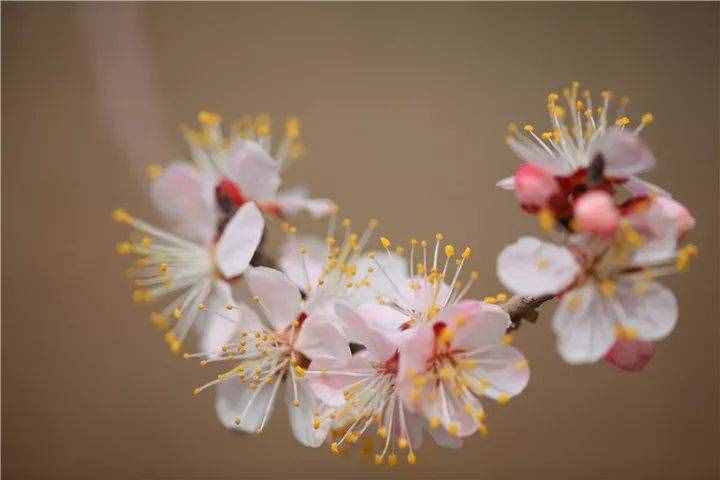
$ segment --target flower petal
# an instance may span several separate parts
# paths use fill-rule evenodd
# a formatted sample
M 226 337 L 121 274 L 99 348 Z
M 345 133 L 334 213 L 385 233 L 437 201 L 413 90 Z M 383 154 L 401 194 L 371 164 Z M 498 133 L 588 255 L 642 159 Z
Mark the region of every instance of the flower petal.
M 653 201 L 649 207 L 632 213 L 626 217 L 631 226 L 642 235 L 643 243 L 634 253 L 632 261 L 637 265 L 641 265 L 669 260 L 675 257 L 679 233 L 679 225 L 676 219 L 660 203 Z
M 313 236 L 307 236 L 297 237 L 293 235 L 287 241 L 283 243 L 280 249 L 279 264 L 281 268 L 291 280 L 300 288 L 305 291 L 308 291 L 310 286 L 316 286 L 328 257 L 328 248 L 324 241 L 317 237 Z M 300 253 L 300 248 L 304 248 L 306 253 L 304 255 Z
M 519 295 L 534 296 L 560 293 L 573 283 L 580 271 L 579 267 L 573 255 L 568 249 L 530 237 L 521 237 L 517 242 L 504 248 L 497 259 L 497 269 L 500 280 L 507 288 Z
M 366 350 L 355 354 L 348 360 L 317 358 L 311 361 L 310 368 L 313 372 L 324 371 L 329 372 L 322 374 L 313 373 L 309 380 L 312 389 L 317 398 L 325 404 L 332 407 L 339 407 L 346 403 L 344 395 L 345 389 L 360 379 L 357 375 L 347 375 L 343 373 L 363 373 L 368 372 L 368 376 L 376 375 L 373 368 Z
M 588 159 L 591 160 L 601 153 L 604 160 L 604 176 L 612 178 L 626 178 L 651 169 L 655 164 L 655 159 L 652 153 L 638 135 L 612 127 L 605 134 L 601 135 L 593 142 L 588 151 Z
M 618 320 L 624 327 L 633 329 L 640 340 L 655 341 L 666 337 L 675 327 L 678 317 L 678 307 L 676 298 L 671 291 L 657 282 L 640 280 L 634 283 L 626 280 L 619 282 L 617 289 L 617 300 L 620 305 L 621 311 L 618 315 Z
M 313 425 L 314 413 L 320 409 L 320 403 L 315 396 L 307 381 L 301 381 L 297 382 L 297 399 L 299 403 L 296 407 L 293 402 L 295 399 L 293 386 L 291 381 L 287 381 L 286 396 L 288 406 L 289 418 L 292 431 L 295 437 L 303 446 L 315 448 L 321 446 L 326 437 L 330 426 L 330 422 L 322 422 L 319 428 L 315 429 Z
M 377 254 L 374 261 L 367 254 L 362 256 L 357 260 L 356 265 L 357 275 L 361 278 L 367 273 L 370 268 L 375 270 L 370 280 L 371 286 L 356 288 L 351 301 L 356 305 L 375 301 L 378 292 L 391 297 L 397 296 L 397 292 L 393 286 L 393 283 L 401 288 L 407 283 L 408 273 L 407 261 L 403 257 L 393 254 Z M 385 273 L 379 271 L 375 262 L 377 262 Z
M 471 375 L 475 377 L 485 384 L 482 394 L 497 400 L 503 396 L 515 396 L 524 390 L 529 380 L 529 369 L 525 357 L 515 348 L 502 345 L 494 345 L 471 357 L 478 365 L 471 371 Z
M 274 385 L 263 383 L 255 390 L 250 390 L 245 384 L 241 383 L 239 377 L 233 377 L 218 385 L 215 404 L 218 417 L 223 425 L 229 429 L 238 428 L 249 433 L 255 433 L 261 425 L 266 412 L 270 415 L 274 406 L 269 403 L 274 400 L 272 394 Z M 235 423 L 237 418 L 240 424 Z
M 512 151 L 522 160 L 532 164 L 554 175 L 567 175 L 573 172 L 574 168 L 566 161 L 559 156 L 551 155 L 545 150 L 535 145 L 523 143 L 515 139 L 511 139 L 508 144 Z
M 295 187 L 278 193 L 275 202 L 280 206 L 282 213 L 289 216 L 293 216 L 302 211 L 306 211 L 315 218 L 320 218 L 326 216 L 338 208 L 331 200 L 309 198 L 309 194 L 307 189 L 303 187 Z
M 471 351 L 499 345 L 510 324 L 510 316 L 499 306 L 473 300 L 466 300 L 445 309 L 438 319 L 454 329 L 454 337 L 452 343 L 453 348 Z
M 279 332 L 284 330 L 296 319 L 301 310 L 301 295 L 298 289 L 282 272 L 266 267 L 255 267 L 247 270 L 244 276 L 251 294 L 259 299 L 261 311 L 275 330 Z
M 497 182 L 496 186 L 504 190 L 506 190 L 511 191 L 515 189 L 515 180 L 514 176 L 510 176 L 502 179 Z
M 435 443 L 441 447 L 446 448 L 457 449 L 463 447 L 463 439 L 458 437 L 452 436 L 443 428 L 437 427 L 439 428 L 428 428 L 428 430 Z
M 393 356 L 398 350 L 400 339 L 400 325 L 405 321 L 405 317 L 394 309 L 387 306 L 372 304 L 363 305 L 356 310 L 342 303 L 336 303 L 335 310 L 343 325 L 343 329 L 347 334 L 350 341 L 356 342 L 365 346 L 372 360 L 378 362 L 384 362 Z
M 642 370 L 654 356 L 655 350 L 655 344 L 650 342 L 635 340 L 618 339 L 605 357 L 606 362 L 621 370 L 631 372 L 636 372 Z
M 236 140 L 231 147 L 227 160 L 226 168 L 229 179 L 238 185 L 244 197 L 260 202 L 274 199 L 280 183 L 280 165 L 256 142 L 245 140 Z
M 233 216 L 228 223 L 216 246 L 216 260 L 219 270 L 227 279 L 241 274 L 248 266 L 259 245 L 264 229 L 264 220 L 255 203 L 249 202 L 242 206 Z
M 603 357 L 615 342 L 615 318 L 610 304 L 600 295 L 592 281 L 584 286 L 573 290 L 564 295 L 553 319 L 553 328 L 558 336 L 558 345 L 559 351 L 564 360 L 572 364 L 594 362 Z
M 349 360 L 351 355 L 348 341 L 339 328 L 334 323 L 332 317 L 322 313 L 317 314 L 311 312 L 304 322 L 300 330 L 295 346 L 295 348 L 299 350 L 311 360 L 322 358 L 329 359 L 336 359 L 340 361 Z
M 158 210 L 177 231 L 188 238 L 206 244 L 211 241 L 215 233 L 217 218 L 214 200 L 213 180 L 210 176 L 205 175 L 193 166 L 183 162 L 175 162 L 166 168 L 160 176 L 152 182 L 150 189 L 150 197 Z

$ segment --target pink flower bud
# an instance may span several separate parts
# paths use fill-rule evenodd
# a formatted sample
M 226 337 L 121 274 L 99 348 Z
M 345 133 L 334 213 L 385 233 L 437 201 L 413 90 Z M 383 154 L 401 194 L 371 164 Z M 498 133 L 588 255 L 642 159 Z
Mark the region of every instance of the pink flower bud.
M 574 217 L 576 226 L 580 230 L 606 237 L 612 236 L 615 232 L 618 226 L 620 218 L 620 213 L 613 201 L 611 195 L 606 192 L 597 190 L 586 193 L 577 199 L 574 205 Z
M 604 358 L 610 364 L 621 370 L 625 371 L 634 372 L 642 370 L 648 363 L 654 355 L 655 351 L 655 345 L 651 342 L 636 340 L 618 339 Z
M 530 163 L 523 163 L 517 170 L 514 177 L 515 181 L 515 194 L 522 205 L 540 207 L 545 205 L 550 197 L 559 191 L 559 185 L 553 176 L 544 170 Z
M 675 220 L 678 231 L 678 237 L 682 236 L 694 227 L 696 222 L 694 218 L 687 209 L 686 207 L 669 197 L 659 196 L 654 200 L 662 209 L 664 213 Z

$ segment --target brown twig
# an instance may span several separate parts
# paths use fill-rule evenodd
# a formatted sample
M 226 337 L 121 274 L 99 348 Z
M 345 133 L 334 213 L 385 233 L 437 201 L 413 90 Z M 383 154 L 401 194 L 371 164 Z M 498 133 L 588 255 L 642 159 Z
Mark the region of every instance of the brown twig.
M 553 294 L 544 296 L 534 297 L 513 296 L 509 300 L 501 306 L 509 315 L 512 322 L 510 330 L 514 330 L 520 327 L 522 320 L 533 322 L 537 319 L 538 315 L 537 308 L 546 302 L 554 298 Z

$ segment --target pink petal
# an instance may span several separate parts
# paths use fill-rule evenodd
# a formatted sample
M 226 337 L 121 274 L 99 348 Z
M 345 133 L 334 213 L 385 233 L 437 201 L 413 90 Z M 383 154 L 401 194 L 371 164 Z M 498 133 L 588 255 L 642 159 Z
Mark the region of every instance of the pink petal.
M 577 199 L 574 205 L 574 218 L 578 229 L 582 231 L 589 232 L 607 238 L 613 236 L 619 224 L 620 218 L 620 213 L 618 209 L 615 205 L 611 196 L 607 192 L 601 191 L 591 191 L 583 195 Z
M 523 163 L 517 170 L 514 177 L 515 194 L 519 202 L 523 205 L 541 207 L 547 203 L 550 197 L 559 191 L 559 186 L 553 175 L 537 166 L 530 163 Z
M 604 358 L 610 364 L 621 370 L 625 371 L 634 372 L 642 370 L 648 363 L 654 355 L 655 351 L 655 346 L 653 342 L 649 342 L 637 340 L 628 340 L 622 339 L 616 341 L 611 349 Z

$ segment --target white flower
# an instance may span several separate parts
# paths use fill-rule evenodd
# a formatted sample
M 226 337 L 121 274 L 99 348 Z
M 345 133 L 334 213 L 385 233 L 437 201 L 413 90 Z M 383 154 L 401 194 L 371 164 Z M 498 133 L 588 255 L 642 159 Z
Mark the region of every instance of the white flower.
M 514 293 L 527 296 L 560 295 L 561 299 L 553 320 L 553 328 L 557 335 L 560 354 L 568 363 L 584 363 L 598 361 L 608 352 L 618 338 L 631 340 L 654 341 L 664 338 L 672 331 L 677 320 L 677 304 L 673 293 L 656 282 L 655 278 L 685 269 L 690 258 L 696 254 L 696 248 L 692 244 L 677 250 L 678 228 L 676 218 L 667 214 L 661 203 L 646 200 L 636 205 L 635 209 L 624 217 L 614 238 L 607 240 L 589 235 L 569 237 L 566 248 L 526 237 L 505 248 L 498 258 L 498 274 L 502 282 Z
M 305 189 L 297 188 L 282 192 L 277 192 L 281 182 L 280 173 L 287 160 L 299 157 L 303 150 L 299 137 L 299 124 L 296 118 L 288 120 L 285 135 L 273 152 L 269 118 L 263 115 L 254 120 L 246 118 L 239 123 L 230 137 L 224 138 L 218 115 L 202 112 L 199 115 L 201 130 L 185 129 L 186 140 L 190 146 L 193 162 L 175 162 L 163 171 L 159 166 L 152 166 L 149 171 L 154 179 L 151 188 L 151 197 L 156 206 L 178 232 L 204 243 L 209 242 L 215 234 L 218 224 L 247 202 L 255 202 L 262 211 L 280 216 L 293 215 L 304 210 L 317 217 L 325 215 L 333 209 L 333 203 L 324 199 L 310 199 Z
M 488 432 L 484 423 L 485 413 L 479 399 L 484 396 L 504 404 L 524 389 L 529 379 L 528 365 L 522 354 L 507 344 L 506 330 L 510 325 L 510 317 L 499 306 L 471 300 L 467 300 L 448 307 L 439 313 L 433 322 L 424 323 L 410 330 L 400 349 L 400 364 L 399 379 L 401 393 L 411 410 L 421 413 L 428 419 L 431 434 L 436 442 L 443 446 L 456 447 L 461 445 L 461 439 L 479 430 L 483 434 Z
M 249 432 L 261 432 L 271 416 L 281 383 L 285 383 L 285 400 L 288 405 L 291 428 L 298 441 L 307 446 L 318 447 L 324 440 L 329 426 L 313 429 L 313 419 L 322 409 L 306 380 L 306 370 L 313 360 L 346 362 L 351 356 L 347 341 L 335 324 L 333 298 L 320 295 L 303 303 L 299 289 L 281 272 L 264 267 L 250 268 L 243 276 L 263 315 L 259 318 L 249 307 L 228 305 L 228 315 L 217 315 L 205 340 L 206 352 L 185 356 L 206 358 L 204 363 L 226 361 L 238 363 L 232 369 L 220 375 L 214 380 L 195 390 L 196 394 L 212 385 L 218 385 L 216 404 L 218 416 L 227 428 L 237 428 Z
M 628 178 L 648 170 L 654 166 L 655 160 L 652 154 L 639 138 L 638 134 L 653 121 L 653 115 L 648 113 L 642 116 L 639 124 L 633 131 L 628 128 L 631 121 L 624 111 L 627 100 L 623 99 L 613 121 L 610 116 L 610 106 L 611 92 L 602 91 L 602 104 L 595 110 L 590 92 L 586 90 L 580 96 L 579 91 L 579 83 L 575 82 L 562 92 L 568 107 L 561 106 L 557 103 L 560 97 L 556 92 L 548 95 L 548 110 L 552 128 L 538 136 L 533 125 L 524 125 L 523 130 L 526 135 L 521 135 L 519 129 L 511 124 L 510 135 L 507 140 L 510 147 L 523 161 L 531 163 L 555 175 L 567 176 L 580 169 L 588 168 L 602 156 L 602 172 L 606 178 Z
M 387 277 L 377 269 L 373 252 L 365 252 L 365 248 L 373 235 L 378 223 L 374 218 L 370 220 L 365 230 L 360 234 L 352 232 L 350 219 L 345 219 L 341 222 L 343 231 L 340 241 L 335 238 L 335 212 L 331 217 L 327 234 L 324 241 L 314 236 L 296 236 L 294 227 L 286 226 L 288 238 L 281 247 L 278 264 L 281 268 L 296 285 L 307 295 L 311 297 L 318 294 L 331 295 L 341 298 L 353 305 L 358 305 L 374 301 L 379 292 L 385 291 L 390 287 Z M 383 265 L 384 272 L 403 277 L 407 277 L 407 263 L 400 255 L 389 254 Z
M 421 446 L 423 425 L 420 417 L 407 410 L 399 394 L 398 385 L 399 348 L 401 339 L 401 326 L 406 320 L 402 314 L 386 306 L 366 304 L 355 310 L 343 304 L 336 304 L 336 312 L 343 321 L 350 340 L 364 345 L 365 349 L 345 361 L 317 359 L 312 362 L 308 373 L 313 388 L 317 395 L 328 407 L 324 412 L 313 420 L 315 428 L 320 428 L 326 424 L 333 424 L 339 433 L 330 447 L 332 452 L 338 454 L 349 445 L 356 443 L 367 431 L 374 428 L 381 439 L 381 445 L 374 458 L 376 464 L 388 463 L 391 467 L 398 462 L 398 452 L 407 450 L 406 458 L 408 463 L 414 464 L 416 460 L 415 450 Z
M 142 236 L 136 242 L 128 241 L 118 244 L 117 251 L 121 254 L 135 253 L 141 257 L 128 273 L 137 288 L 133 293 L 134 301 L 142 303 L 168 296 L 174 297 L 160 312 L 152 314 L 153 323 L 162 330 L 166 330 L 165 339 L 174 353 L 179 352 L 183 341 L 201 311 L 207 310 L 209 302 L 217 302 L 214 297 L 219 296 L 221 305 L 227 302 L 229 296 L 227 282 L 245 271 L 259 244 L 264 228 L 264 219 L 254 203 L 247 203 L 237 211 L 226 225 L 222 234 L 216 243 L 198 244 L 162 230 L 132 216 L 122 209 L 115 210 L 112 217 L 118 222 L 127 224 Z M 170 321 L 177 322 L 170 328 Z

